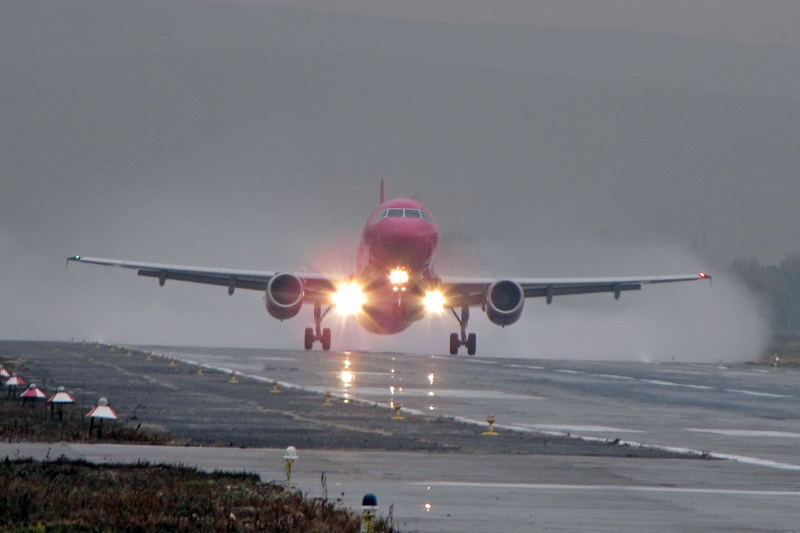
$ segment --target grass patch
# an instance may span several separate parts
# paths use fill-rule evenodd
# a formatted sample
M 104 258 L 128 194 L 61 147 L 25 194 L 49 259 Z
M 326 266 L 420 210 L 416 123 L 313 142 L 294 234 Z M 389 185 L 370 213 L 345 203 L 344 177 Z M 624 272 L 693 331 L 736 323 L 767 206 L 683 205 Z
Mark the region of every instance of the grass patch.
M 0 531 L 17 532 L 61 532 L 65 533 L 99 531 L 137 532 L 152 531 L 211 532 L 265 531 L 290 533 L 357 532 L 360 527 L 359 515 L 321 498 L 309 498 L 271 483 L 261 483 L 255 474 L 218 472 L 207 473 L 183 466 L 150 465 L 146 463 L 97 465 L 79 461 L 58 460 L 50 462 L 23 460 L 10 461 L 7 457 L 0 465 Z M 397 531 L 381 519 L 373 528 L 374 533 Z
M 35 407 L 27 405 L 23 408 L 21 400 L 14 400 L 3 396 L 0 400 L 0 438 L 8 442 L 22 441 L 35 442 L 56 442 L 60 441 L 79 442 L 96 442 L 142 444 L 156 444 L 160 445 L 177 444 L 168 432 L 155 431 L 137 424 L 105 421 L 103 429 L 99 438 L 96 430 L 89 439 L 89 422 L 79 407 L 65 406 L 63 420 L 59 420 L 57 415 L 51 419 L 49 408 L 44 405 L 44 399 Z

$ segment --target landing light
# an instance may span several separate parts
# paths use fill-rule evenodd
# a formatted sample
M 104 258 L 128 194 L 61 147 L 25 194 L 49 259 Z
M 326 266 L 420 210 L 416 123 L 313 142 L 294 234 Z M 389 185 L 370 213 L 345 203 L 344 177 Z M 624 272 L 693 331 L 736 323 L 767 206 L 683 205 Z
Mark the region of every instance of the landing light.
M 360 287 L 354 283 L 346 283 L 339 286 L 336 293 L 332 297 L 333 302 L 336 307 L 337 312 L 344 315 L 352 315 L 360 313 L 365 302 L 365 297 Z
M 409 275 L 407 271 L 400 269 L 395 269 L 390 273 L 389 278 L 390 282 L 395 285 L 400 284 L 407 283 L 409 279 Z
M 423 300 L 425 306 L 427 311 L 433 313 L 443 313 L 444 307 L 446 301 L 444 296 L 441 292 L 437 291 L 430 291 L 432 292 L 427 292 Z

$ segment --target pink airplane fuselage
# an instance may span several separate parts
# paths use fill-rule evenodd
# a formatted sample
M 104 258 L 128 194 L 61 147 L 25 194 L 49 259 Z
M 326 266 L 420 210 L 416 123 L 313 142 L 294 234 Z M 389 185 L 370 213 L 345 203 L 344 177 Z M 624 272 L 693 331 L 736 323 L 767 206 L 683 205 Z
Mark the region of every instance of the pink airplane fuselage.
M 358 323 L 370 332 L 381 334 L 390 334 L 402 331 L 425 315 L 425 308 L 422 301 L 426 288 L 434 287 L 438 280 L 433 271 L 434 254 L 438 240 L 438 230 L 435 221 L 425 206 L 414 200 L 401 198 L 383 202 L 372 212 L 364 228 L 357 256 L 354 278 L 364 290 L 366 298 L 362 313 L 357 316 Z M 407 283 L 393 284 L 389 279 L 390 272 L 397 269 L 407 271 L 409 278 Z M 398 216 L 398 210 L 403 210 L 405 216 Z

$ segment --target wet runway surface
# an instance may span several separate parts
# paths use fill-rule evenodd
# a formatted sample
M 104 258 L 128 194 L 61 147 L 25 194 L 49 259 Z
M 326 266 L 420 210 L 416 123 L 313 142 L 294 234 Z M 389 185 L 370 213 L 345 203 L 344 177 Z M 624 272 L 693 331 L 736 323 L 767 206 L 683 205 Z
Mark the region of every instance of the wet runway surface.
M 484 436 L 487 415 L 495 415 L 498 426 L 541 436 L 540 432 L 692 450 L 730 459 L 688 459 L 525 453 L 482 453 L 482 445 L 467 453 L 450 453 L 319 450 L 298 446 L 300 458 L 294 465 L 292 483 L 308 494 L 322 495 L 321 474 L 325 472 L 329 496 L 357 509 L 365 492 L 376 493 L 384 516 L 393 504 L 393 516 L 403 531 L 797 531 L 800 527 L 800 371 L 748 365 L 721 367 L 713 365 L 552 361 L 398 354 L 330 353 L 299 351 L 146 347 L 155 353 L 206 366 L 209 381 L 215 368 L 265 379 L 265 385 L 278 378 L 283 388 L 296 387 L 318 392 L 331 391 L 336 398 L 382 405 L 400 401 L 406 411 L 460 418 L 480 425 L 469 440 L 506 439 L 507 435 Z M 99 461 L 138 460 L 178 462 L 209 468 L 256 471 L 266 480 L 284 478 L 282 449 L 22 444 L 0 444 L 0 454 L 65 455 Z M 137 378 L 136 357 L 93 355 L 87 346 L 85 357 L 124 370 L 132 384 Z M 157 377 L 169 386 L 165 397 L 189 392 L 188 380 L 200 378 L 174 369 Z M 317 424 L 324 419 L 309 412 L 305 422 Z M 170 368 L 162 359 L 148 365 Z M 236 410 L 247 409 L 247 402 L 239 402 Z M 157 374 L 147 369 L 150 384 Z M 328 431 L 343 431 L 333 423 Z M 617 448 L 603 442 L 603 449 Z
M 440 456 L 404 454 L 360 454 L 344 459 L 327 454 L 329 480 L 340 467 L 342 486 L 352 506 L 358 503 L 355 495 L 368 491 L 379 493 L 383 502 L 394 503 L 394 516 L 407 523 L 405 531 L 518 531 L 522 530 L 663 531 L 797 531 L 800 520 L 800 371 L 744 364 L 732 366 L 606 362 L 578 362 L 390 354 L 284 351 L 154 348 L 171 356 L 278 380 L 286 384 L 384 404 L 400 401 L 404 409 L 457 417 L 483 424 L 490 413 L 501 427 L 575 435 L 590 439 L 613 439 L 708 453 L 722 460 L 629 459 L 526 456 Z M 319 468 L 301 474 L 299 484 L 312 491 L 318 483 Z
M 497 426 L 642 443 L 711 453 L 800 472 L 800 371 L 745 364 L 731 366 L 616 362 L 578 362 L 346 352 L 334 353 L 271 350 L 187 349 L 148 347 L 161 353 L 278 380 L 291 385 L 387 404 L 393 401 L 418 412 L 454 416 L 485 423 L 487 415 L 495 415 Z

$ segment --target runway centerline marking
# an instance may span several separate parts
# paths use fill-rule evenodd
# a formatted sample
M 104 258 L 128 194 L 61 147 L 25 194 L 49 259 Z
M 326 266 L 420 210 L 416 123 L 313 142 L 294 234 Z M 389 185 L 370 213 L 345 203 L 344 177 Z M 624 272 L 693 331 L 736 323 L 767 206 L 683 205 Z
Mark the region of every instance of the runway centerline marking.
M 608 378 L 612 379 L 627 380 L 634 380 L 637 379 L 629 376 L 605 374 L 591 374 L 594 376 Z
M 510 368 L 520 368 L 532 370 L 545 370 L 545 367 L 539 366 L 524 365 L 516 364 L 506 364 L 502 366 L 504 366 Z
M 407 484 L 417 486 L 479 488 L 547 490 L 600 491 L 662 492 L 667 493 L 692 493 L 755 496 L 785 496 L 800 497 L 800 491 L 755 490 L 737 489 L 724 489 L 681 487 L 642 486 L 610 485 L 545 484 L 537 483 L 507 483 L 473 482 L 427 481 L 423 482 L 412 482 Z
M 404 387 L 403 391 L 397 390 L 393 393 L 393 397 L 429 397 L 431 391 L 435 391 L 434 396 L 441 398 L 466 398 L 485 399 L 490 398 L 512 400 L 542 400 L 546 398 L 540 396 L 509 393 L 501 391 L 484 391 L 464 389 L 442 389 L 433 387 L 425 388 L 410 388 Z M 384 397 L 391 392 L 389 387 L 361 387 L 355 386 L 348 389 L 349 393 L 355 395 Z
M 708 386 L 697 385 L 676 383 L 667 381 L 646 379 L 642 379 L 641 381 L 661 386 L 666 386 L 683 387 L 697 389 L 705 390 L 709 390 L 714 389 L 714 387 Z
M 628 429 L 608 426 L 586 425 L 557 425 L 535 424 L 527 426 L 533 429 L 549 431 L 590 432 L 611 432 L 634 433 L 648 433 L 644 430 Z M 526 427 L 526 425 L 521 426 Z
M 787 395 L 768 393 L 760 392 L 756 391 L 733 389 L 725 389 L 726 392 L 730 392 L 744 394 L 753 396 L 757 396 L 777 398 L 792 398 L 792 395 Z
M 689 428 L 685 428 L 686 431 L 728 436 L 764 437 L 787 438 L 793 438 L 800 439 L 800 433 L 769 430 L 743 430 L 721 429 Z

